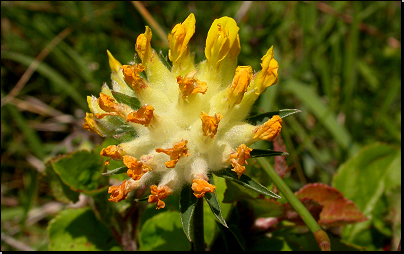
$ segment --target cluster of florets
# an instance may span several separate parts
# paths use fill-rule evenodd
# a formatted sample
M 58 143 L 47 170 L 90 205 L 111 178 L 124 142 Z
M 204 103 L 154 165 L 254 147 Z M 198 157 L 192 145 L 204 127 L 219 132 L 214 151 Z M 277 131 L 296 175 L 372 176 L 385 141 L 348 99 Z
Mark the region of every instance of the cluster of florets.
M 151 185 L 151 194 L 148 201 L 156 204 L 157 209 L 164 208 L 165 204 L 162 200 L 186 184 L 190 184 L 195 196 L 200 199 L 206 193 L 215 192 L 215 186 L 208 182 L 208 173 L 230 167 L 239 178 L 245 171 L 245 165 L 252 149 L 247 146 L 258 140 L 272 140 L 280 133 L 282 120 L 277 114 L 263 124 L 256 126 L 250 124 L 245 120 L 253 103 L 269 87 L 278 81 L 278 62 L 274 59 L 273 46 L 268 50 L 261 63 L 262 70 L 254 75 L 251 66 L 237 66 L 237 57 L 240 52 L 239 28 L 233 18 L 223 17 L 214 21 L 207 35 L 205 51 L 206 60 L 194 65 L 194 56 L 189 52 L 188 43 L 195 31 L 195 17 L 191 13 L 184 22 L 176 25 L 168 36 L 169 48 L 168 57 L 172 64 L 172 68 L 167 68 L 150 44 L 152 33 L 150 28 L 146 26 L 146 31 L 137 38 L 135 48 L 141 61 L 130 65 L 122 65 L 108 52 L 111 69 L 112 91 L 104 84 L 99 97 L 88 97 L 88 102 L 91 112 L 86 114 L 84 128 L 104 136 L 110 136 L 111 131 L 121 133 L 124 128 L 133 128 L 138 135 L 134 140 L 102 149 L 101 154 L 115 160 L 122 160 L 127 169 L 128 179 L 118 186 L 111 186 L 108 191 L 111 195 L 109 200 L 116 202 L 126 199 L 129 192 L 146 184 Z M 141 103 L 141 108 L 134 108 L 131 104 L 114 97 L 114 92 L 125 94 L 127 98 L 136 97 Z

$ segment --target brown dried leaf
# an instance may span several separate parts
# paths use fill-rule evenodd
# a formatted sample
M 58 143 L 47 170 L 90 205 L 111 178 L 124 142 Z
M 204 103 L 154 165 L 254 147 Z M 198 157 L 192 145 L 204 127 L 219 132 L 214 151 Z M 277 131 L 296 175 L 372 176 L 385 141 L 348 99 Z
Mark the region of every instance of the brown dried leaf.
M 302 200 L 306 199 L 310 199 L 314 201 L 323 206 L 322 210 L 319 217 L 318 223 L 325 226 L 339 226 L 352 223 L 368 220 L 357 207 L 353 201 L 347 199 L 336 189 L 325 184 L 321 183 L 313 183 L 305 186 L 295 193 L 296 197 Z M 312 211 L 309 209 L 310 213 Z

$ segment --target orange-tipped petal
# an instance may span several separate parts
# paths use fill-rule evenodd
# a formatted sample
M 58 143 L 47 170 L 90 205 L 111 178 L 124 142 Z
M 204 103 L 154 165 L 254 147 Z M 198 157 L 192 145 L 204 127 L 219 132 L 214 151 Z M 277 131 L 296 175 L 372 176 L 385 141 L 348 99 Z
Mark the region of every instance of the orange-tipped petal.
M 179 159 L 183 156 L 187 157 L 188 155 L 189 157 L 189 150 L 186 148 L 187 140 L 183 140 L 180 142 L 173 146 L 175 147 L 168 149 L 164 149 L 160 148 L 154 149 L 159 153 L 164 153 L 170 156 L 170 161 L 166 162 L 165 164 L 167 168 L 174 168 Z
M 209 136 L 212 138 L 216 135 L 218 127 L 218 125 L 223 116 L 219 113 L 217 113 L 213 116 L 210 116 L 206 114 L 206 113 L 202 111 L 201 114 L 202 126 L 202 130 L 204 134 L 204 136 Z
M 108 190 L 108 193 L 111 194 L 110 197 L 109 201 L 116 202 L 118 202 L 127 198 L 128 192 L 126 189 L 126 180 L 124 180 L 122 184 L 118 186 L 110 186 Z
M 255 130 L 255 134 L 253 138 L 254 141 L 260 140 L 264 140 L 271 141 L 278 135 L 280 134 L 282 128 L 281 123 L 282 125 L 282 118 L 278 115 L 274 115 L 272 118 L 262 125 L 261 125 Z
M 206 180 L 200 179 L 193 179 L 192 181 L 192 185 L 191 187 L 194 192 L 195 197 L 200 198 L 204 196 L 206 192 L 207 193 L 210 193 L 215 191 L 216 186 L 213 185 L 208 183 Z
M 144 104 L 146 105 L 142 106 L 139 110 L 131 112 L 131 113 L 127 115 L 126 120 L 127 122 L 131 122 L 141 124 L 147 127 L 150 123 L 153 118 L 153 114 L 154 108 L 150 105 Z
M 245 171 L 245 166 L 243 165 L 247 164 L 247 161 L 246 160 L 250 158 L 250 152 L 253 150 L 249 148 L 244 144 L 243 144 L 239 146 L 236 153 L 230 154 L 230 155 L 229 159 L 233 167 L 232 171 L 236 172 L 238 176 L 239 179 L 241 176 Z

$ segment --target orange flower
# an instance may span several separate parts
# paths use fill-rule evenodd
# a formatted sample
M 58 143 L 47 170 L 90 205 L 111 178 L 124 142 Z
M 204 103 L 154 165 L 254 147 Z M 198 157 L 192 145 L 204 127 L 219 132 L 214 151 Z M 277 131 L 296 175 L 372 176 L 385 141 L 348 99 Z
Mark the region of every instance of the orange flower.
M 202 179 L 193 179 L 192 181 L 192 185 L 191 187 L 194 192 L 195 197 L 200 198 L 204 196 L 206 192 L 207 193 L 210 193 L 215 191 L 216 186 L 213 185 Z
M 129 65 L 122 65 L 122 72 L 124 76 L 124 78 L 127 84 L 131 86 L 136 92 L 140 89 L 144 89 L 147 85 L 145 81 L 140 77 L 139 73 L 144 71 L 145 67 L 141 64 L 135 64 L 131 66 Z
M 118 202 L 127 198 L 128 192 L 126 189 L 126 180 L 124 180 L 121 185 L 117 186 L 110 186 L 108 190 L 108 193 L 111 194 L 110 197 L 109 201 L 116 202 Z
M 282 128 L 281 123 L 282 125 L 282 118 L 278 115 L 274 115 L 272 118 L 262 125 L 261 125 L 254 131 L 256 132 L 253 138 L 254 141 L 260 140 L 264 140 L 271 141 L 278 135 L 280 134 Z
M 149 188 L 151 188 L 151 194 L 148 199 L 148 202 L 151 203 L 156 203 L 156 209 L 160 209 L 165 207 L 165 203 L 161 200 L 167 198 L 167 196 L 172 194 L 172 190 L 167 186 L 161 186 L 157 187 L 156 185 L 153 185 Z
M 179 88 L 182 93 L 182 97 L 185 98 L 190 95 L 192 94 L 199 93 L 205 94 L 207 90 L 207 86 L 206 82 L 199 81 L 199 80 L 193 77 L 197 74 L 197 70 L 194 71 L 188 74 L 183 78 L 181 76 L 177 76 L 177 83 L 179 84 Z
M 114 98 L 103 93 L 100 93 L 100 98 L 99 96 L 98 101 L 99 107 L 103 110 L 107 112 L 108 113 L 99 114 L 95 114 L 96 118 L 100 119 L 108 115 L 113 116 L 117 116 L 124 117 L 124 115 L 121 111 L 121 107 L 116 103 Z
M 127 115 L 126 120 L 128 122 L 132 122 L 141 124 L 147 127 L 150 123 L 153 117 L 153 113 L 154 109 L 153 106 L 145 104 L 139 110 L 131 112 L 131 113 Z
M 216 135 L 217 131 L 218 125 L 223 116 L 219 113 L 216 113 L 215 116 L 210 116 L 206 114 L 206 113 L 202 111 L 201 114 L 202 125 L 202 129 L 204 134 L 204 136 L 209 136 L 212 138 Z
M 179 159 L 183 156 L 187 157 L 188 155 L 189 157 L 189 150 L 186 148 L 187 140 L 182 140 L 181 142 L 177 143 L 174 147 L 169 149 L 164 149 L 160 148 L 154 149 L 159 153 L 164 153 L 170 156 L 170 161 L 166 162 L 165 164 L 167 168 L 174 168 Z
M 249 163 L 246 162 L 246 160 L 250 158 L 250 152 L 253 150 L 249 148 L 244 144 L 241 144 L 238 148 L 236 153 L 230 154 L 230 155 L 229 159 L 233 167 L 232 171 L 236 172 L 238 176 L 239 179 L 244 172 L 245 172 L 245 168 L 244 165 Z
M 253 72 L 251 66 L 238 66 L 235 72 L 234 78 L 233 79 L 232 84 L 229 89 L 229 93 L 228 96 L 230 103 L 231 106 L 238 104 L 242 101 L 245 92 L 246 92 L 251 80 Z

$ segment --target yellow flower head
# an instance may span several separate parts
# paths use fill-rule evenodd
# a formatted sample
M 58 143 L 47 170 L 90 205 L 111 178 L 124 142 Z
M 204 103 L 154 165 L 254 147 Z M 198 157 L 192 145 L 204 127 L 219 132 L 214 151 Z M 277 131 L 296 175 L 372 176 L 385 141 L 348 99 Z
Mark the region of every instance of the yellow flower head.
M 108 52 L 111 70 L 112 90 L 106 85 L 102 87 L 99 99 L 93 96 L 87 98 L 91 113 L 86 114 L 84 128 L 103 136 L 118 137 L 123 134 L 129 135 L 125 142 L 102 149 L 101 155 L 114 160 L 121 160 L 127 168 L 128 179 L 118 186 L 111 186 L 108 191 L 110 195 L 110 201 L 117 202 L 126 199 L 132 190 L 150 184 L 151 194 L 148 199 L 148 203 L 156 203 L 156 209 L 165 208 L 164 198 L 181 189 L 188 184 L 198 199 L 209 193 L 214 193 L 216 187 L 209 182 L 209 174 L 229 167 L 239 179 L 243 174 L 252 149 L 247 147 L 257 140 L 272 140 L 280 133 L 282 121 L 279 116 L 275 116 L 265 123 L 258 126 L 252 125 L 245 119 L 253 103 L 266 88 L 278 81 L 278 64 L 275 59 L 272 46 L 262 59 L 261 70 L 255 77 L 250 66 L 237 66 L 237 57 L 240 52 L 239 28 L 235 20 L 229 17 L 222 17 L 214 21 L 207 35 L 205 51 L 206 60 L 196 65 L 187 45 L 195 31 L 195 16 L 191 13 L 184 22 L 176 25 L 168 36 L 169 46 L 169 60 L 173 63 L 171 68 L 162 62 L 151 45 L 152 32 L 149 26 L 136 40 L 135 48 L 142 62 L 129 65 L 122 65 Z

